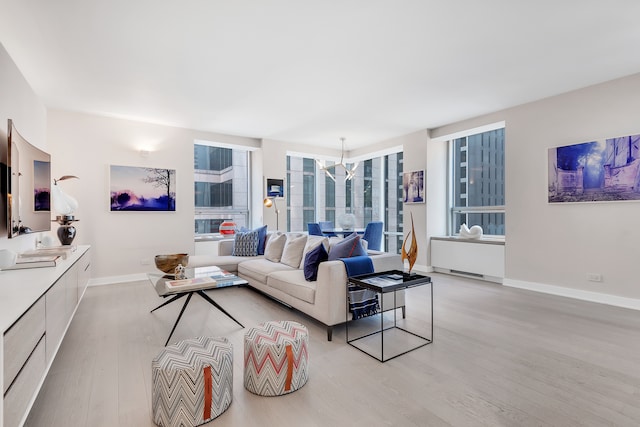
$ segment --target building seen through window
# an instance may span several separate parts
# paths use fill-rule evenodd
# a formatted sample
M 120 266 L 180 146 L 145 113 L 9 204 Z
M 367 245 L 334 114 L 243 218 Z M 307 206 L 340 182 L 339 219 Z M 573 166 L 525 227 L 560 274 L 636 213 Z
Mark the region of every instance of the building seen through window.
M 450 141 L 452 197 L 451 206 L 451 234 L 457 234 L 460 227 L 464 222 L 469 227 L 476 225 L 482 226 L 485 235 L 505 235 L 505 197 L 504 128 L 493 130 L 456 139 Z
M 245 150 L 195 144 L 194 149 L 195 222 L 195 234 L 219 233 L 219 224 L 226 220 L 231 220 L 239 226 L 249 226 L 249 153 Z

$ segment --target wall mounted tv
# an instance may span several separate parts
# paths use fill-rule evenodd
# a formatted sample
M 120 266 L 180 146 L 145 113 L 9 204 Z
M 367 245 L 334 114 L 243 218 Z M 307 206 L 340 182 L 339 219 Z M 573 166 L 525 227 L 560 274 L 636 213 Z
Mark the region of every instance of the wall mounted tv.
M 8 119 L 7 174 L 7 201 L 7 225 L 9 238 L 24 234 L 43 231 L 51 230 L 51 215 L 50 211 L 51 201 L 51 159 L 49 154 L 32 145 L 20 135 L 11 119 Z

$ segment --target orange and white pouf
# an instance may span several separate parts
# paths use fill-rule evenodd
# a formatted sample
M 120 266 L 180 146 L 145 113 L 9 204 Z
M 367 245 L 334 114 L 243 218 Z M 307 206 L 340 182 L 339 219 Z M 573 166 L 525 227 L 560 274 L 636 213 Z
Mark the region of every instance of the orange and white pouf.
M 253 393 L 264 396 L 277 396 L 287 394 L 299 389 L 307 383 L 309 362 L 308 351 L 308 330 L 304 325 L 291 321 L 268 321 L 248 330 L 244 338 L 244 384 L 246 389 Z

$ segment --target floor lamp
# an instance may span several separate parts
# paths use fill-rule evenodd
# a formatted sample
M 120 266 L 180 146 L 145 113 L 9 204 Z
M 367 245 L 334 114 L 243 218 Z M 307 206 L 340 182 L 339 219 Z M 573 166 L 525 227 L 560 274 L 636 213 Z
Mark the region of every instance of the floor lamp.
M 268 197 L 263 200 L 263 205 L 268 208 L 274 207 L 276 215 L 276 230 L 280 229 L 279 228 L 279 212 L 280 212 L 277 206 L 275 197 Z

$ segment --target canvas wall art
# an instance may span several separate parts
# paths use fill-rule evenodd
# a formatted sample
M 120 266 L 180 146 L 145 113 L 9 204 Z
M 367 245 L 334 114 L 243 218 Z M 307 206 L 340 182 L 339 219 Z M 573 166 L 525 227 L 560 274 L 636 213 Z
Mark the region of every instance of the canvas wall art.
M 284 197 L 284 180 L 280 179 L 271 179 L 267 178 L 267 197 L 276 197 L 280 198 Z
M 615 201 L 640 200 L 640 134 L 586 142 L 572 145 L 550 148 L 548 154 L 548 203 Z
M 176 211 L 175 181 L 176 171 L 172 169 L 120 166 L 110 165 L 110 211 Z
M 425 203 L 424 194 L 424 170 L 417 170 L 419 171 L 403 172 L 403 201 L 408 204 L 415 203 Z

